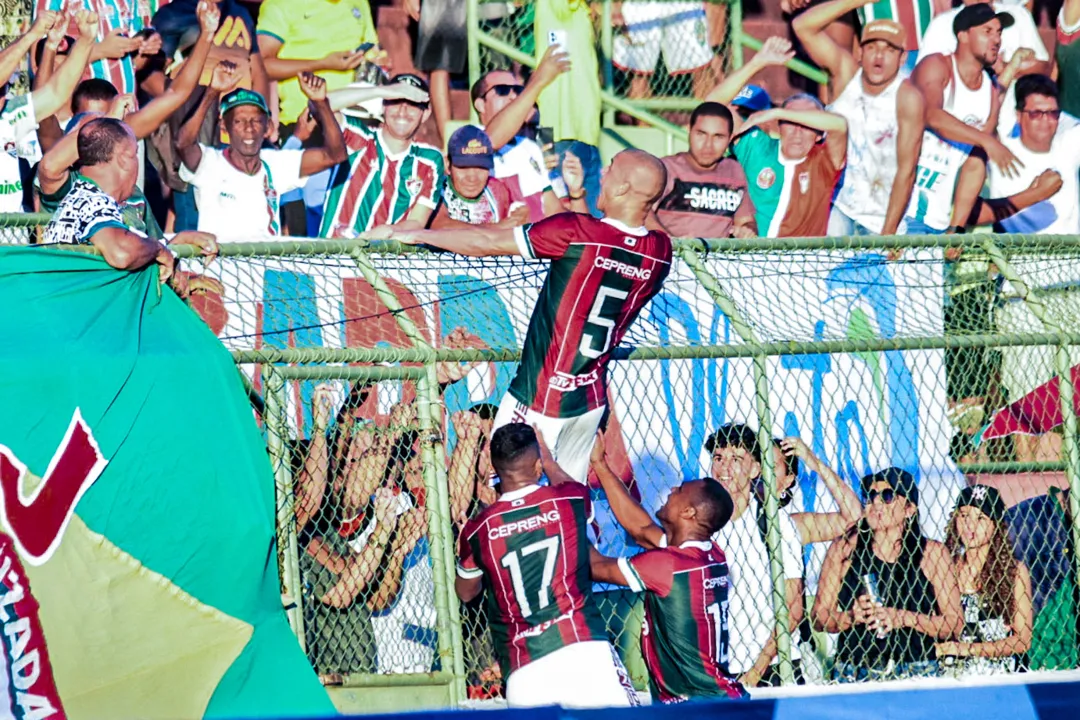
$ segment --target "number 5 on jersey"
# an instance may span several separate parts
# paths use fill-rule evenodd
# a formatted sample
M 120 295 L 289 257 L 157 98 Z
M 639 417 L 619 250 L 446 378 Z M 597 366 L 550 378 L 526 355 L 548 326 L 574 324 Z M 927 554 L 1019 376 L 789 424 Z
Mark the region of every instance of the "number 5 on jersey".
M 616 319 L 609 317 L 604 311 L 604 303 L 608 298 L 612 298 L 621 302 L 628 297 L 628 291 L 620 290 L 600 285 L 594 302 L 587 319 L 587 325 L 581 339 L 579 350 L 580 354 L 591 359 L 598 358 L 608 351 L 611 341 L 612 331 L 616 324 Z M 589 325 L 596 326 L 603 335 L 601 346 L 598 350 L 593 347 L 594 331 Z
M 551 589 L 556 562 L 559 552 L 560 538 L 556 535 L 532 543 L 511 551 L 502 558 L 500 564 L 510 572 L 515 597 L 523 618 L 529 618 L 535 611 L 528 598 L 535 597 L 537 602 L 535 610 L 543 610 L 551 603 Z M 526 558 L 540 552 L 544 552 L 542 568 L 538 586 L 526 588 L 526 584 L 535 584 L 535 575 L 527 579 L 521 568 Z

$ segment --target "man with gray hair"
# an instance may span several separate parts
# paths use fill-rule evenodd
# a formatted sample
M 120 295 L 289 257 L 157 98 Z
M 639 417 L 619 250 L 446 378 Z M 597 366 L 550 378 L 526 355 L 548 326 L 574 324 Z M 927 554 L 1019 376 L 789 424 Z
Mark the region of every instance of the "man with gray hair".
M 821 103 L 811 95 L 800 93 L 788 98 L 780 107 L 768 109 L 753 115 L 736 127 L 733 153 L 746 172 L 751 199 L 756 209 L 756 222 L 762 237 L 809 237 L 826 236 L 832 197 L 846 163 L 848 127 L 845 117 L 825 110 Z M 710 94 L 709 99 L 729 105 L 755 74 L 769 66 L 782 66 L 794 56 L 790 41 L 774 36 L 767 40 L 760 51 L 741 68 L 734 72 Z M 775 124 L 779 128 L 775 136 L 765 130 Z

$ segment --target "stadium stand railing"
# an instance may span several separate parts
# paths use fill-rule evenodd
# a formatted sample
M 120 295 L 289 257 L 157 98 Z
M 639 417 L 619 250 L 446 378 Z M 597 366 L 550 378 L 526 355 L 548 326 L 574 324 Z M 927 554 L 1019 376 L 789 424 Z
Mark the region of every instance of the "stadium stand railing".
M 862 475 L 891 466 L 907 469 L 918 480 L 920 522 L 927 537 L 943 540 L 959 489 L 974 483 L 996 486 L 1005 501 L 1011 550 L 1030 567 L 1033 640 L 1010 668 L 1076 668 L 1076 548 L 1080 540 L 1080 470 L 1074 379 L 1080 344 L 1080 237 L 985 235 L 676 241 L 676 260 L 665 286 L 615 350 L 610 397 L 617 437 L 613 464 L 654 512 L 674 483 L 711 472 L 704 441 L 722 423 L 743 422 L 756 429 L 761 447 L 771 448 L 774 437 L 797 436 L 857 494 Z M 479 441 L 512 375 L 547 265 L 506 258 L 472 259 L 382 241 L 285 239 L 223 244 L 220 257 L 208 265 L 177 246 L 196 289 L 188 302 L 228 348 L 245 376 L 274 470 L 278 499 L 278 543 L 283 595 L 291 625 L 324 681 L 355 688 L 443 687 L 447 705 L 499 697 L 502 683 L 483 606 L 461 607 L 454 593 L 456 529 L 489 493 Z M 756 625 L 787 626 L 780 522 L 785 514 L 835 511 L 836 506 L 818 475 L 803 466 L 783 500 L 776 490 L 778 458 L 762 454 L 763 532 L 769 563 L 740 581 L 758 584 L 752 601 L 731 609 L 730 632 L 750 635 Z M 788 685 L 799 670 L 808 683 L 831 683 L 835 639 L 822 632 L 778 634 L 779 676 Z M 639 647 L 641 603 L 630 591 L 595 588 L 611 633 L 640 690 L 648 686 Z M 637 552 L 596 491 L 599 548 L 610 556 Z M 803 548 L 805 601 L 812 604 L 827 542 Z M 25 243 L 42 216 L 4 216 L 3 242 Z

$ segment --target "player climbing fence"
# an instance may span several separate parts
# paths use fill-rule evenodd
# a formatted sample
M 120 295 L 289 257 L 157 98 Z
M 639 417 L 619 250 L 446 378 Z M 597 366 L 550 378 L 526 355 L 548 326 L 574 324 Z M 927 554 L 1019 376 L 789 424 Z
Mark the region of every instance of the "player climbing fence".
M 1074 560 L 1079 516 L 1074 372 L 1079 343 L 1080 238 L 980 236 L 938 237 L 677 241 L 673 272 L 616 351 L 611 380 L 607 459 L 651 513 L 681 479 L 712 476 L 726 485 L 742 510 L 720 537 L 731 570 L 729 666 L 747 680 L 822 683 L 907 676 L 1075 668 L 1077 661 Z M 493 499 L 486 448 L 494 411 L 509 382 L 547 265 L 513 259 L 472 259 L 385 244 L 284 238 L 279 242 L 229 243 L 209 269 L 189 258 L 182 267 L 201 279 L 189 303 L 230 350 L 248 379 L 273 462 L 279 497 L 279 559 L 290 620 L 313 664 L 327 682 L 356 686 L 438 686 L 447 702 L 500 696 L 503 682 L 483 602 L 460 606 L 453 591 L 455 537 L 465 520 Z M 632 592 L 597 586 L 595 591 L 611 635 L 640 689 L 648 685 L 640 655 L 641 605 Z M 635 552 L 597 488 L 593 491 L 598 549 L 611 557 Z M 716 429 L 743 422 L 755 431 L 760 460 L 735 468 Z M 913 544 L 913 554 L 877 558 L 873 551 L 898 528 L 912 534 L 915 507 L 921 533 L 945 546 Z M 867 504 L 856 530 L 847 534 L 849 492 Z M 775 625 L 797 627 L 779 635 L 775 668 L 762 650 Z M 894 623 L 889 607 L 934 620 Z M 864 487 L 859 479 L 892 466 L 907 472 L 883 475 Z M 960 260 L 943 261 L 943 248 L 963 241 Z M 831 547 L 845 550 L 840 564 L 825 559 Z M 773 438 L 801 438 L 774 450 Z M 897 607 L 914 596 L 923 606 Z

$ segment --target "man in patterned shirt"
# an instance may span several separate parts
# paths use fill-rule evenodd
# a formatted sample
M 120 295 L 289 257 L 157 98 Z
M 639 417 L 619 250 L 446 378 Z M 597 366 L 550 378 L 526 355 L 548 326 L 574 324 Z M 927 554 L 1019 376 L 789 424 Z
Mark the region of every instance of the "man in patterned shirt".
M 496 429 L 490 441 L 490 461 L 501 481 L 500 499 L 466 524 L 459 536 L 456 590 L 462 601 L 469 602 L 487 588 L 488 615 L 506 683 L 506 699 L 511 708 L 558 704 L 571 707 L 637 706 L 638 702 L 623 665 L 606 636 L 604 624 L 592 595 L 586 527 L 592 515 L 588 489 L 568 480 L 556 485 L 542 485 L 545 467 L 536 434 L 529 425 L 517 424 Z M 561 469 L 549 463 L 552 479 L 564 479 Z
M 748 694 L 728 670 L 728 594 L 730 578 L 725 554 L 711 538 L 730 521 L 734 502 L 723 486 L 710 478 L 687 481 L 674 488 L 653 521 L 607 464 L 603 438 L 599 434 L 592 455 L 592 466 L 605 491 L 616 518 L 638 544 L 650 550 L 632 557 L 614 559 L 592 552 L 591 567 L 594 580 L 628 587 L 636 592 L 644 591 L 645 615 L 642 636 L 642 650 L 649 673 L 652 696 L 661 702 L 672 703 L 699 697 L 743 698 Z
M 175 257 L 164 245 L 142 234 L 129 230 L 124 221 L 121 205 L 127 201 L 135 190 L 138 173 L 137 141 L 130 129 L 119 120 L 112 118 L 94 118 L 80 128 L 77 137 L 80 170 L 75 175 L 71 189 L 62 200 L 45 230 L 44 237 L 46 243 L 94 244 L 111 267 L 123 270 L 140 270 L 153 263 L 159 264 L 162 282 L 168 280 L 173 274 Z
M 331 178 L 325 203 L 321 237 L 350 237 L 370 231 L 376 227 L 393 225 L 400 230 L 418 230 L 424 228 L 437 205 L 445 175 L 442 154 L 437 148 L 414 141 L 419 129 L 430 115 L 429 100 L 417 101 L 402 98 L 383 100 L 384 120 L 380 129 L 372 131 L 359 121 L 349 119 L 344 137 L 349 153 L 347 161 L 337 166 Z M 390 84 L 407 83 L 428 94 L 428 84 L 416 75 L 402 74 L 391 78 Z
M 471 256 L 515 255 L 552 261 L 530 322 L 519 367 L 496 417 L 495 427 L 519 421 L 538 427 L 561 467 L 579 482 L 586 483 L 592 441 L 607 405 L 607 367 L 614 349 L 648 301 L 659 292 L 671 267 L 672 245 L 668 234 L 644 228 L 645 218 L 666 187 L 666 169 L 657 158 L 640 150 L 626 150 L 615 156 L 602 181 L 598 205 L 605 218 L 567 212 L 513 230 L 490 227 L 385 233 L 381 237 L 392 237 L 408 244 L 425 244 Z

